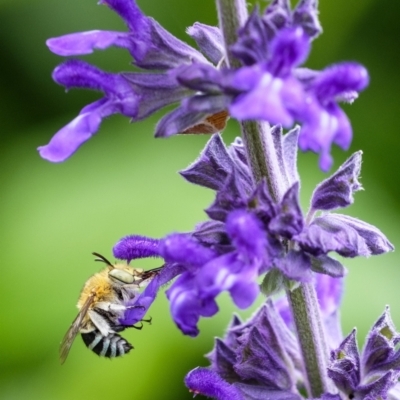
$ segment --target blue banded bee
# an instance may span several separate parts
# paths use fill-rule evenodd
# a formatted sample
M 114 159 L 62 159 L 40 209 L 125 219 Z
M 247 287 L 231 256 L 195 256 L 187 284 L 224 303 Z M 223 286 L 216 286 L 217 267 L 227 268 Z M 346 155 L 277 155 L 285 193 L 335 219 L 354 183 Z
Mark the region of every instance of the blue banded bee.
M 77 305 L 79 312 L 62 340 L 59 351 L 61 364 L 65 362 L 75 337 L 80 333 L 85 344 L 92 351 L 100 356 L 111 358 L 121 356 L 127 353 L 134 347 L 117 333 L 127 328 L 119 323 L 119 319 L 128 308 L 123 304 L 137 296 L 139 288 L 144 286 L 149 280 L 155 276 L 162 267 L 147 271 L 132 268 L 124 264 L 112 264 L 104 257 L 97 253 L 91 253 L 97 257 L 94 261 L 100 261 L 106 264 L 107 268 L 95 274 L 87 280 L 81 292 Z M 133 325 L 132 328 L 141 329 L 142 325 L 137 326 Z M 143 320 L 141 321 L 148 322 L 152 320 Z

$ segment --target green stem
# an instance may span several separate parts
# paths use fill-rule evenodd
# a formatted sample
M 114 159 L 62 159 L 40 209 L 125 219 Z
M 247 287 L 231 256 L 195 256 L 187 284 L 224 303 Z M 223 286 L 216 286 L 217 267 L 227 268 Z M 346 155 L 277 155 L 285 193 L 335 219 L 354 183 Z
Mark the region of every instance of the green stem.
M 216 0 L 217 9 L 220 29 L 223 35 L 226 52 L 226 63 L 232 68 L 236 68 L 240 67 L 240 62 L 231 54 L 230 47 L 237 41 L 237 31 L 245 22 L 248 16 L 246 4 L 246 1 L 240 0 Z
M 287 295 L 292 308 L 294 320 L 297 330 L 298 338 L 303 358 L 304 367 L 304 371 L 308 379 L 307 389 L 310 397 L 317 398 L 333 389 L 328 386 L 327 365 L 328 352 L 323 328 L 319 311 L 319 307 L 314 285 L 309 283 L 303 285 L 292 291 L 287 290 Z
M 328 353 L 317 299 L 314 286 L 310 284 L 301 284 L 299 288 L 287 292 L 297 330 L 299 343 L 303 357 L 306 384 L 310 397 L 316 398 L 329 391 L 329 383 L 326 370 Z M 245 121 L 241 123 L 242 134 L 254 180 L 256 183 L 265 178 L 272 198 L 278 203 L 288 188 L 288 179 L 282 173 L 279 167 L 278 156 L 268 124 L 255 121 Z M 230 46 L 236 42 L 238 29 L 244 25 L 248 15 L 245 0 L 216 0 L 220 28 L 223 35 L 226 52 L 226 64 L 232 68 L 240 68 L 240 62 L 230 53 Z
M 242 121 L 241 126 L 242 136 L 250 163 L 250 166 L 255 183 L 265 179 L 268 186 L 270 195 L 275 202 L 279 202 L 284 194 L 288 187 L 288 182 L 285 176 L 280 175 L 279 164 L 272 136 L 270 132 L 270 127 L 268 123 L 250 120 L 252 121 Z

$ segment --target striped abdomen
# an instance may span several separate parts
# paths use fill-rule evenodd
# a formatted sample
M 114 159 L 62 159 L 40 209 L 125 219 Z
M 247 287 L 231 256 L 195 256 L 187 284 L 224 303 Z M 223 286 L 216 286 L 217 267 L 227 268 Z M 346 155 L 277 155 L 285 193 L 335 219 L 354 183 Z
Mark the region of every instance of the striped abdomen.
M 110 333 L 106 336 L 104 336 L 96 329 L 92 331 L 87 333 L 81 333 L 82 338 L 86 346 L 98 355 L 110 358 L 117 357 L 121 356 L 128 353 L 133 347 L 132 345 L 119 335 L 115 333 Z

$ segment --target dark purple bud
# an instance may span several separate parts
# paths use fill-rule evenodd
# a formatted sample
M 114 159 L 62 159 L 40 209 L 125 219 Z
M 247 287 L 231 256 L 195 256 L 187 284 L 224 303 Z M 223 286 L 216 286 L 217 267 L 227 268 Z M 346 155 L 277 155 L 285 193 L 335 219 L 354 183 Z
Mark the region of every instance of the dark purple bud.
M 258 62 L 262 62 L 268 60 L 269 50 L 268 26 L 264 22 L 259 13 L 258 7 L 256 6 L 247 20 L 244 26 L 239 29 L 237 42 L 231 47 L 232 54 L 237 58 L 242 61 L 244 65 L 252 65 Z
M 254 192 L 248 201 L 248 205 L 249 209 L 254 211 L 258 218 L 261 220 L 265 227 L 267 227 L 273 217 L 274 218 L 276 216 L 278 207 L 271 199 L 269 191 L 268 186 L 264 178 L 257 186 Z
M 272 390 L 284 390 L 288 391 L 292 388 L 293 382 L 286 364 L 280 353 L 276 352 L 271 349 L 265 350 L 266 343 L 273 348 L 279 343 L 269 343 L 269 337 L 263 334 L 265 333 L 260 326 L 250 327 L 248 333 L 241 338 L 244 342 L 237 348 L 238 356 L 235 366 L 235 370 L 242 380 L 263 382 L 263 385 Z M 277 348 L 278 351 L 283 349 Z M 272 337 L 276 340 L 278 338 Z
M 293 22 L 294 24 L 302 27 L 305 32 L 310 38 L 314 38 L 318 36 L 322 31 L 322 27 L 319 21 L 318 16 L 318 0 L 301 0 L 297 5 L 293 13 Z
M 152 257 L 160 257 L 159 250 L 158 248 L 160 240 L 138 235 L 130 235 L 121 239 L 114 245 L 113 250 L 114 257 L 118 259 L 125 260 L 129 262 L 134 259 Z
M 331 352 L 331 364 L 328 368 L 328 375 L 334 382 L 337 388 L 348 395 L 352 395 L 360 383 L 361 379 L 360 362 L 358 349 L 356 339 L 356 331 L 354 328 L 353 331 L 346 337 L 337 350 Z
M 218 65 L 221 60 L 223 59 L 224 55 L 223 39 L 219 28 L 211 26 L 197 22 L 192 26 L 187 29 L 187 34 L 193 38 L 196 42 L 201 51 L 214 65 Z
M 314 400 L 342 400 L 341 396 L 338 394 L 331 394 L 327 393 L 329 394 L 323 394 L 321 398 Z
M 246 194 L 243 190 L 243 185 L 239 178 L 237 173 L 231 173 L 226 180 L 223 187 L 217 193 L 214 201 L 205 211 L 209 217 L 215 220 L 221 221 L 225 221 L 227 217 L 230 212 L 239 209 L 244 209 L 246 206 Z
M 381 372 L 386 372 L 392 369 L 400 370 L 399 357 L 397 353 L 397 345 L 400 340 L 400 336 L 397 332 L 390 315 L 390 310 L 388 305 L 383 314 L 374 325 L 371 329 L 366 339 L 366 343 L 363 352 L 362 360 L 364 368 L 364 372 L 366 375 Z
M 289 239 L 298 234 L 303 230 L 304 221 L 298 199 L 299 191 L 299 184 L 297 181 L 285 194 L 281 202 L 277 208 L 277 215 L 273 218 L 269 224 L 269 228 L 270 232 L 283 236 Z
M 368 383 L 357 388 L 356 395 L 355 393 L 354 398 L 359 398 L 364 400 L 387 399 L 388 391 L 394 386 L 394 382 L 397 382 L 397 377 L 392 372 L 389 372 L 370 383 Z
M 234 164 L 222 140 L 221 136 L 216 134 L 209 141 L 197 160 L 186 169 L 180 172 L 181 175 L 190 182 L 196 184 L 210 188 L 214 190 L 218 190 L 223 188 L 226 178 L 234 169 Z
M 323 211 L 333 210 L 337 208 L 343 208 L 348 206 L 354 202 L 354 192 L 362 189 L 362 187 L 358 180 L 361 169 L 361 164 L 362 152 L 360 151 L 355 153 L 346 161 L 339 168 L 333 175 L 319 184 L 313 192 L 311 203 L 311 208 L 315 210 L 325 210 Z
M 290 5 L 290 1 L 286 0 L 273 0 L 267 7 L 263 16 L 263 20 L 268 28 L 269 37 L 272 38 L 278 31 L 291 24 L 292 14 Z
M 237 355 L 235 349 L 237 346 L 237 336 L 234 336 L 234 340 L 230 344 L 226 339 L 222 340 L 219 338 L 215 338 L 214 349 L 208 354 L 206 356 L 209 360 L 211 364 L 212 369 L 225 379 L 231 382 L 240 380 L 240 378 L 237 374 L 234 369 L 234 365 L 236 362 Z M 229 329 L 228 334 L 229 336 Z

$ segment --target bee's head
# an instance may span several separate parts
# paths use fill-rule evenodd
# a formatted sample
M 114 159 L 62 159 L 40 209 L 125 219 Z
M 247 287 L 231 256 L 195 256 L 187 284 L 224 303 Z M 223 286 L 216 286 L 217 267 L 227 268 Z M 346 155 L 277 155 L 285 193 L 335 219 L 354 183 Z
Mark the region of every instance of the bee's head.
M 103 256 L 98 253 L 91 253 L 97 257 L 94 261 L 99 261 L 105 263 L 109 267 L 108 275 L 112 282 L 117 285 L 132 284 L 136 283 L 139 285 L 144 279 L 140 276 L 143 274 L 143 270 L 136 270 L 124 264 L 113 264 L 109 261 Z

